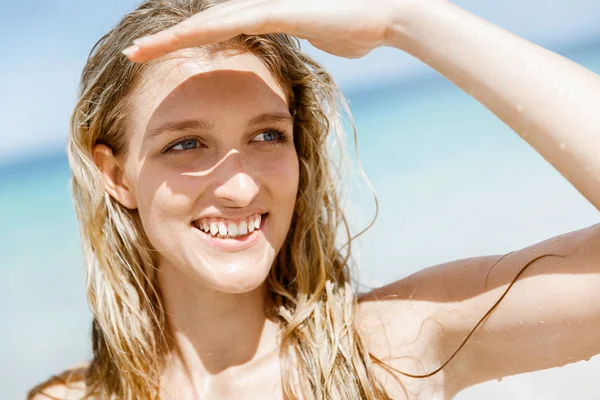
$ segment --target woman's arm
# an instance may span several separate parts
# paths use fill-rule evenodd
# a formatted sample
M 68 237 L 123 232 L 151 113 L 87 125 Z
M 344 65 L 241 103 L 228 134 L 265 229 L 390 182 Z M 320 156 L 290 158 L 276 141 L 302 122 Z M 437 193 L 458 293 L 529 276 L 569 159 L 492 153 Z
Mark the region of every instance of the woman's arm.
M 428 311 L 439 323 L 440 364 L 448 359 L 486 313 L 502 295 L 527 262 L 537 259 L 522 274 L 503 300 L 445 369 L 449 392 L 454 393 L 468 386 L 494 378 L 558 366 L 586 359 L 600 352 L 600 225 L 586 229 L 566 234 L 512 253 L 501 259 L 495 256 L 452 262 L 422 271 L 402 282 L 381 289 L 370 298 L 393 298 L 397 294 L 410 294 L 406 300 L 427 305 Z M 575 186 L 596 208 L 600 210 L 600 77 L 572 61 L 503 30 L 445 1 L 416 1 L 396 15 L 386 43 L 405 51 L 425 62 L 482 103 L 530 144 Z M 382 315 L 393 315 L 393 302 L 381 302 Z M 390 316 L 390 332 L 402 329 Z
M 435 348 L 436 358 L 428 362 L 422 370 L 399 367 L 405 372 L 418 375 L 432 372 L 443 365 L 445 392 L 450 396 L 469 386 L 496 378 L 555 367 L 587 359 L 600 353 L 598 334 L 600 330 L 600 224 L 558 236 L 508 254 L 459 260 L 427 268 L 401 280 L 375 290 L 361 297 L 362 310 L 361 317 L 370 328 L 369 332 L 380 332 L 378 343 L 387 343 L 390 349 L 401 348 L 403 354 L 393 353 L 395 357 L 406 356 L 407 349 L 402 347 L 402 333 L 412 326 L 411 337 L 417 347 Z M 416 329 L 406 321 L 407 310 L 421 318 Z M 375 346 L 372 350 L 385 355 L 389 349 L 380 349 Z
M 358 57 L 381 45 L 394 46 L 422 60 L 485 105 L 530 144 L 575 186 L 596 208 L 600 209 L 600 86 L 600 77 L 580 65 L 514 35 L 444 0 L 316 0 L 294 1 L 272 0 L 233 0 L 209 9 L 172 28 L 143 39 L 124 51 L 133 61 L 146 61 L 178 49 L 223 41 L 241 33 L 253 34 L 284 32 L 307 39 L 316 46 L 333 54 L 349 57 Z
M 587 69 L 559 55 L 516 36 L 446 1 L 417 1 L 395 14 L 387 44 L 404 50 L 435 69 L 483 104 L 522 137 L 580 191 L 600 211 L 600 77 Z

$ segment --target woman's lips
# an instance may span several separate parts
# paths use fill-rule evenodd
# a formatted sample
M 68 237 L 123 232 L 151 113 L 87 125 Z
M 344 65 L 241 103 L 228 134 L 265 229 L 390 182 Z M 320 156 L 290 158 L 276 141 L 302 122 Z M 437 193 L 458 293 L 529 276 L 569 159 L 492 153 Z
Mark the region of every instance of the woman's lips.
M 224 238 L 211 235 L 198 228 L 194 223 L 192 225 L 195 231 L 200 235 L 201 239 L 205 241 L 213 247 L 221 251 L 235 252 L 245 250 L 253 246 L 264 237 L 264 232 L 265 223 L 268 217 L 268 213 L 261 216 L 261 223 L 259 228 L 254 230 L 254 231 L 242 236 Z

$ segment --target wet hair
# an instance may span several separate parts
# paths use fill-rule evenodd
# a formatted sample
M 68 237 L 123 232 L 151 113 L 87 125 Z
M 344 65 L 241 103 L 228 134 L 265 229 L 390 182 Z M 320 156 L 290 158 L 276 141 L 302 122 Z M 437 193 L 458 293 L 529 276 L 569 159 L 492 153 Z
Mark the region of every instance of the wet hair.
M 278 322 L 281 331 L 280 356 L 284 396 L 290 399 L 389 399 L 374 372 L 375 366 L 412 378 L 424 378 L 439 372 L 456 354 L 472 334 L 442 366 L 429 374 L 414 375 L 389 367 L 366 349 L 355 325 L 356 296 L 351 281 L 351 233 L 341 205 L 338 183 L 342 163 L 332 161 L 330 144 L 335 142 L 344 148 L 343 111 L 349 112 L 339 89 L 324 68 L 301 50 L 297 40 L 283 33 L 262 35 L 241 35 L 222 43 L 205 47 L 209 54 L 232 49 L 253 54 L 265 65 L 286 93 L 290 112 L 294 117 L 294 144 L 298 155 L 300 170 L 296 203 L 288 235 L 267 277 L 268 316 Z M 98 144 L 106 144 L 117 154 L 128 154 L 125 124 L 133 103 L 132 92 L 162 59 L 140 64 L 131 62 L 121 53 L 134 39 L 161 31 L 221 2 L 213 0 L 147 0 L 126 16 L 94 46 L 82 73 L 79 98 L 72 116 L 68 152 L 72 175 L 72 190 L 84 250 L 88 301 L 93 315 L 92 330 L 93 359 L 87 367 L 68 371 L 45 382 L 30 391 L 29 398 L 56 384 L 84 383 L 84 398 L 105 399 L 158 399 L 162 364 L 167 350 L 165 335 L 168 330 L 165 313 L 156 278 L 156 254 L 144 232 L 137 211 L 126 208 L 105 192 L 102 174 L 93 161 L 93 149 Z
M 314 60 L 301 51 L 298 40 L 284 34 L 242 35 L 223 43 L 205 47 L 210 52 L 232 49 L 250 53 L 264 64 L 287 94 L 290 112 L 294 117 L 294 139 L 300 170 L 296 203 L 289 231 L 266 280 L 270 318 L 278 322 L 281 331 L 280 354 L 284 394 L 290 398 L 321 399 L 380 399 L 388 397 L 374 376 L 372 361 L 354 325 L 356 300 L 350 279 L 350 230 L 341 208 L 337 183 L 338 172 L 330 156 L 329 144 L 335 141 L 342 143 L 343 132 L 340 108 L 341 95 L 331 76 Z M 68 149 L 74 201 L 80 226 L 85 256 L 88 300 L 93 316 L 92 338 L 93 358 L 85 374 L 86 393 L 95 398 L 110 399 L 153 399 L 159 397 L 161 364 L 167 350 L 164 337 L 167 328 L 165 313 L 156 279 L 156 257 L 142 227 L 136 210 L 127 209 L 105 192 L 101 173 L 93 161 L 93 148 L 100 143 L 107 145 L 117 154 L 127 154 L 126 120 L 132 106 L 132 91 L 161 59 L 141 64 L 132 63 L 120 52 L 136 38 L 158 32 L 218 3 L 210 0 L 177 1 L 173 0 L 147 0 L 126 16 L 96 44 L 83 70 L 79 98 L 73 114 Z M 339 247 L 339 234 L 348 235 L 344 252 Z

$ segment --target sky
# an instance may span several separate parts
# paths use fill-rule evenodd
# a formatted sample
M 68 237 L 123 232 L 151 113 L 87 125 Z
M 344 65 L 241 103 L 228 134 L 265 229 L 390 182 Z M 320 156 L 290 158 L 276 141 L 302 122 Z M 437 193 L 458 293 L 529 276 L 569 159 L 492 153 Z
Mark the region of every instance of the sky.
M 0 42 L 2 58 L 0 65 L 0 165 L 20 160 L 36 158 L 44 153 L 61 151 L 66 141 L 69 117 L 75 101 L 79 75 L 89 52 L 96 40 L 106 32 L 128 11 L 135 7 L 138 1 L 120 0 L 88 1 L 84 0 L 56 0 L 50 1 L 35 0 L 26 2 L 7 1 L 2 6 L 0 33 L 4 39 Z M 457 0 L 456 4 L 510 31 L 551 49 L 558 49 L 600 37 L 600 0 Z M 425 65 L 397 49 L 379 48 L 360 60 L 349 60 L 327 55 L 304 42 L 303 47 L 325 65 L 345 91 L 358 90 L 397 81 L 419 79 L 435 73 Z

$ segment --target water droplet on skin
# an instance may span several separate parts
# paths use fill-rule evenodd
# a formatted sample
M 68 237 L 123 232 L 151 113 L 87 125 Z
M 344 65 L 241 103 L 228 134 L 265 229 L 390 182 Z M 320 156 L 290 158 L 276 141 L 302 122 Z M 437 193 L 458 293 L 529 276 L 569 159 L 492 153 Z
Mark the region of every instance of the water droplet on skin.
M 519 325 L 520 327 L 521 325 L 521 327 L 525 325 L 523 324 L 522 320 L 520 320 L 518 321 Z
M 564 142 L 561 142 L 560 145 L 559 144 L 561 150 L 565 150 L 566 146 Z
M 521 113 L 522 111 L 523 113 L 523 107 L 521 105 L 517 104 L 516 107 L 517 112 Z
M 546 322 L 543 320 L 538 321 L 541 323 L 539 324 L 543 324 Z

